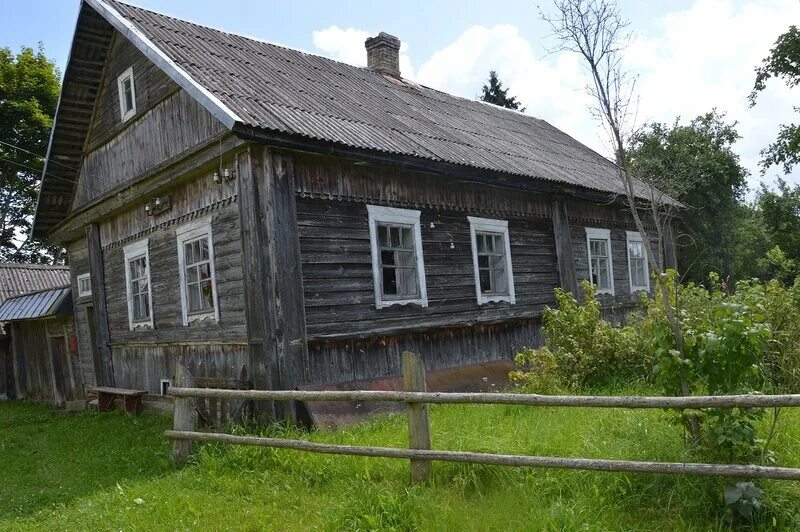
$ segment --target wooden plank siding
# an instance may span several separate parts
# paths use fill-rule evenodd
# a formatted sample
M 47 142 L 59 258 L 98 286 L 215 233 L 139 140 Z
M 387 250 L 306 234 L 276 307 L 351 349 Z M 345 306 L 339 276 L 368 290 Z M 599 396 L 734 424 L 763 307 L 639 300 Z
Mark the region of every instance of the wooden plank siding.
M 74 400 L 83 396 L 82 388 L 72 372 L 73 358 L 69 351 L 69 343 L 75 330 L 72 316 L 66 317 L 19 321 L 10 324 L 11 335 L 14 343 L 14 373 L 18 380 L 16 384 L 20 399 L 39 402 L 46 402 L 63 405 L 66 400 Z

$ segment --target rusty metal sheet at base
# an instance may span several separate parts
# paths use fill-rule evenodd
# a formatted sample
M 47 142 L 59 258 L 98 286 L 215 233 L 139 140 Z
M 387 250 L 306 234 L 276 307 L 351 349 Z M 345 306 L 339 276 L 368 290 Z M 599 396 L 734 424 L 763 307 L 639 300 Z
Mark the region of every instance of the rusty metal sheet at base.
M 485 363 L 433 370 L 427 372 L 427 383 L 429 391 L 444 392 L 487 392 L 503 390 L 508 383 L 508 374 L 514 367 L 513 361 L 504 359 Z M 402 412 L 404 407 L 401 403 L 378 402 L 366 403 L 324 402 L 308 402 L 306 406 L 311 415 L 315 426 L 322 428 L 336 428 L 357 424 L 377 415 L 384 415 Z M 403 389 L 402 377 L 398 376 L 303 387 L 300 389 L 311 390 L 383 390 L 398 391 Z

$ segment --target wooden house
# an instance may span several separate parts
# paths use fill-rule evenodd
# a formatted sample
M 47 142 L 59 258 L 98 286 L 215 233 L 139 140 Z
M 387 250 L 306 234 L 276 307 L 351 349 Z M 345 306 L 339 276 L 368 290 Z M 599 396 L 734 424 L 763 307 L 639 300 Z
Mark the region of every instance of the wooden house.
M 595 281 L 609 310 L 629 308 L 638 290 L 648 290 L 648 263 L 624 202 L 616 166 L 544 120 L 430 89 L 403 78 L 399 70 L 399 39 L 384 33 L 365 41 L 369 67 L 360 68 L 269 43 L 202 26 L 112 0 L 82 0 L 55 122 L 33 232 L 68 248 L 83 382 L 143 389 L 157 395 L 169 385 L 179 356 L 237 379 L 245 368 L 251 385 L 260 389 L 317 386 L 398 375 L 400 352 L 408 349 L 421 353 L 430 369 L 442 369 L 509 359 L 519 347 L 536 343 L 541 314 L 557 286 L 575 291 L 580 278 Z M 649 189 L 640 183 L 638 192 L 647 199 Z
M 49 402 L 61 407 L 66 401 L 77 400 L 83 397 L 82 383 L 76 379 L 78 372 L 77 344 L 72 313 L 73 309 L 71 296 L 69 271 L 67 267 L 9 263 L 0 265 L 0 321 L 3 333 L 0 337 L 0 395 L 10 398 Z

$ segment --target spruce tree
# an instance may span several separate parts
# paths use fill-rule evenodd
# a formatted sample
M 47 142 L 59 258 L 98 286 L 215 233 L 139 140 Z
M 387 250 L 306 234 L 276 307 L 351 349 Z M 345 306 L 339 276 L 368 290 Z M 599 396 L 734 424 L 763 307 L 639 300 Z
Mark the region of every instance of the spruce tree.
M 491 70 L 489 76 L 488 84 L 484 84 L 482 88 L 482 93 L 481 100 L 495 105 L 524 112 L 526 108 L 518 101 L 516 97 L 508 95 L 508 88 L 503 88 L 503 84 L 499 79 L 495 70 Z

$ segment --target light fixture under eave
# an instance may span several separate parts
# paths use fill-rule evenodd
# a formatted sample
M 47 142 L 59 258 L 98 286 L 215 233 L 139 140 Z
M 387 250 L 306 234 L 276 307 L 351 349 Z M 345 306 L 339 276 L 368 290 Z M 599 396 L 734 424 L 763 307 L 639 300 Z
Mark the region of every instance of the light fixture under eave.
M 222 183 L 222 179 L 220 175 L 219 171 L 215 170 L 213 174 L 213 179 L 216 184 L 220 184 Z

